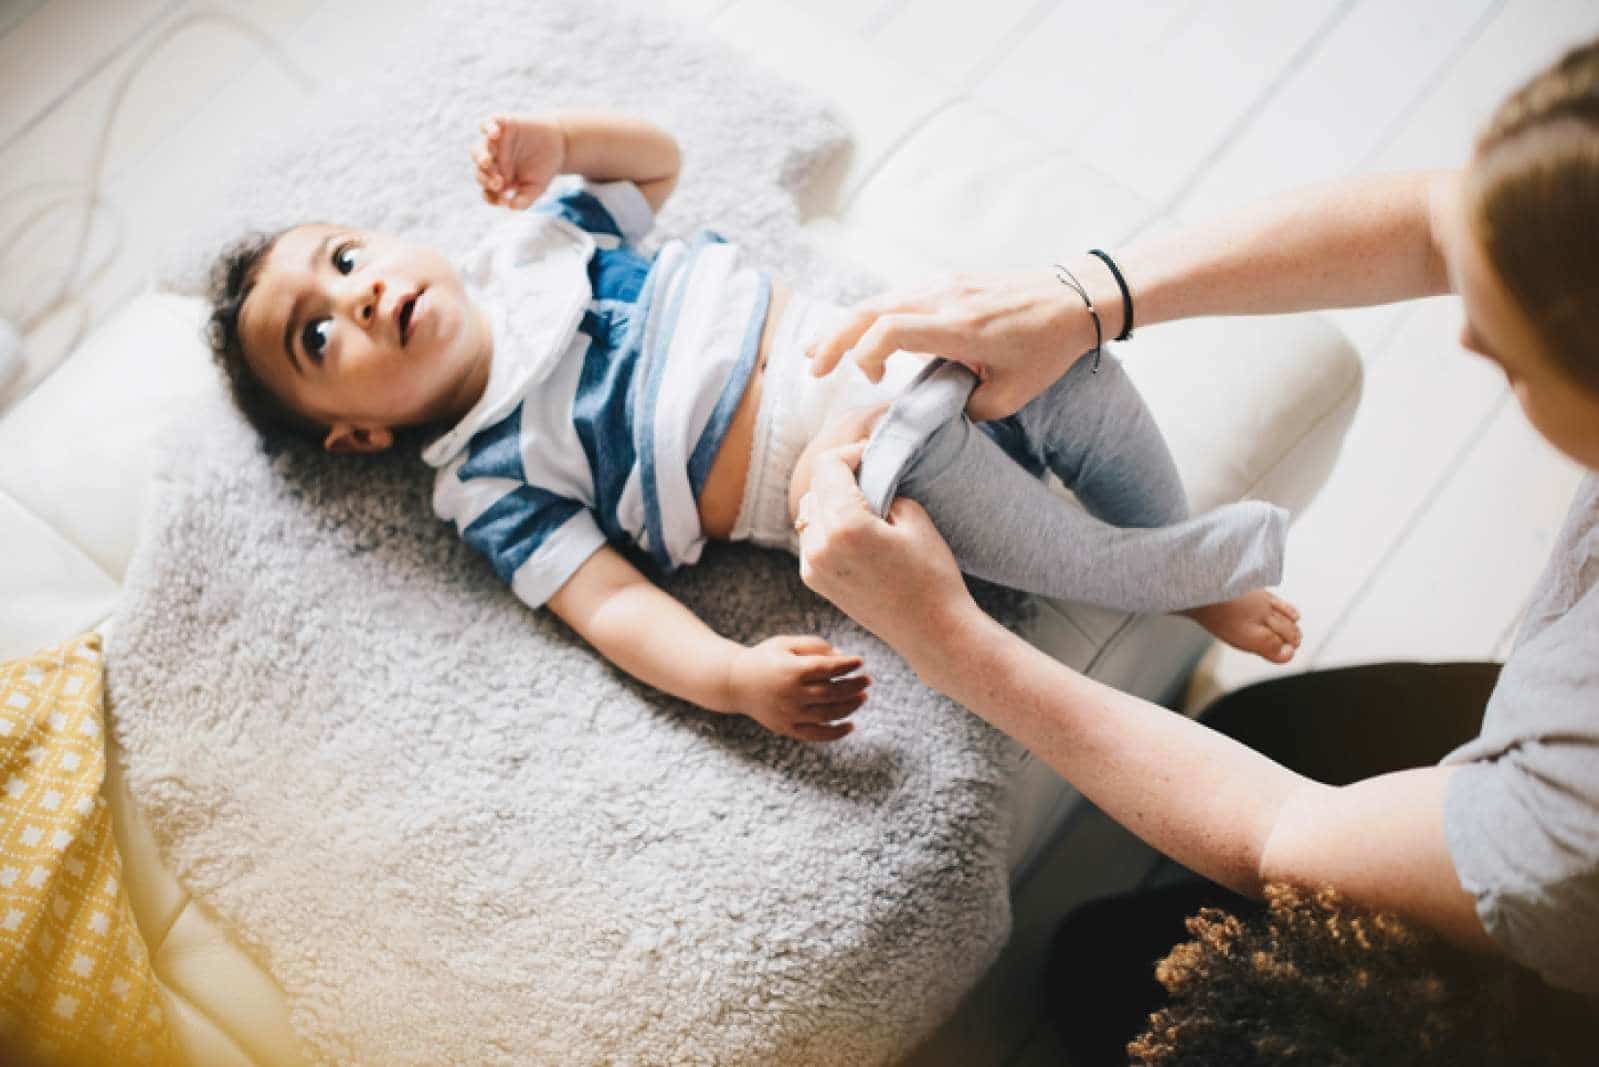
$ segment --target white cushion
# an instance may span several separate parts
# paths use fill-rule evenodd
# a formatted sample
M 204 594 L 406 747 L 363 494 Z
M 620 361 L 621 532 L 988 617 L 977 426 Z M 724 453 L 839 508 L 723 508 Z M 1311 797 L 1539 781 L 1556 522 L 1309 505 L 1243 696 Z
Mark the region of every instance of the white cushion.
M 22 656 L 61 641 L 90 628 L 113 609 L 119 590 L 117 583 L 73 544 L 5 492 L 0 490 L 0 545 L 0 660 Z
M 1343 334 L 1324 317 L 1313 315 L 1195 319 L 1139 330 L 1122 350 L 1128 372 L 1144 397 L 1168 441 L 1195 512 L 1242 498 L 1269 499 L 1296 512 L 1304 508 L 1324 479 L 1360 393 L 1362 373 L 1358 355 Z
M 201 332 L 206 310 L 200 300 L 150 292 L 124 305 L 84 341 L 70 359 L 0 419 L 0 489 L 54 529 L 102 571 L 120 582 L 133 551 L 139 518 L 154 471 L 157 445 L 175 413 L 199 391 L 220 388 Z

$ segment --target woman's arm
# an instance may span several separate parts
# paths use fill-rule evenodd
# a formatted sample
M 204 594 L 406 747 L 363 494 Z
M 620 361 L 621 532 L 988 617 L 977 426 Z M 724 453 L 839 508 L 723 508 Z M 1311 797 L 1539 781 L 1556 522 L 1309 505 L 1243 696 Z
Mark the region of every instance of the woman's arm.
M 1133 295 L 1134 327 L 1205 315 L 1273 313 L 1379 303 L 1446 292 L 1450 287 L 1439 240 L 1438 216 L 1456 194 L 1457 172 L 1439 171 L 1372 176 L 1294 192 L 1207 223 L 1148 238 L 1113 253 Z M 842 326 L 814 347 L 812 373 L 822 376 L 846 358 L 859 363 L 870 379 L 879 380 L 885 360 L 899 349 L 935 355 L 967 364 L 983 379 L 967 406 L 974 420 L 1010 415 L 1049 385 L 1095 343 L 1092 322 L 1080 296 L 1057 280 L 1052 267 L 1006 274 L 963 276 L 918 288 L 891 292 L 859 304 Z M 1125 310 L 1118 286 L 1105 264 L 1087 253 L 1064 260 L 1094 301 L 1106 340 L 1122 331 Z
M 606 545 L 593 554 L 548 602 L 548 607 L 613 664 L 649 685 L 714 712 L 747 714 L 774 732 L 802 740 L 834 740 L 850 732 L 851 725 L 842 721 L 864 704 L 869 678 L 851 675 L 863 662 L 860 657 L 839 654 L 819 637 L 775 637 L 751 647 L 720 636 L 682 604 L 646 578 L 616 550 Z
M 1444 789 L 1455 768 L 1434 766 L 1393 773 L 1339 788 L 1319 784 L 1190 719 L 1082 676 L 982 616 L 966 622 L 960 642 L 927 644 L 905 653 L 923 679 L 1021 742 L 1114 819 L 1164 854 L 1231 889 L 1257 896 L 1266 882 L 1335 886 L 1349 898 L 1373 908 L 1404 913 L 1471 947 L 1490 947 L 1470 897 L 1460 886 L 1442 831 Z
M 1453 195 L 1457 171 L 1430 171 L 1368 176 L 1290 193 L 1207 223 L 1138 241 L 1117 257 L 1134 297 L 1136 326 L 1207 315 L 1274 313 L 1378 304 L 1446 292 L 1450 289 L 1436 223 L 1438 207 Z M 1118 291 L 1110 318 L 1119 327 L 1121 304 Z M 1099 260 L 1089 257 L 1082 269 Z
M 1156 848 L 1195 870 L 1242 892 L 1257 893 L 1269 880 L 1334 886 L 1359 903 L 1404 913 L 1471 947 L 1489 946 L 1470 897 L 1460 886 L 1443 835 L 1443 794 L 1452 769 L 1437 767 L 1400 772 L 1337 789 L 1318 784 L 1189 719 L 1081 676 L 999 626 L 973 603 L 948 549 L 922 510 L 910 500 L 896 500 L 885 523 L 869 513 L 850 472 L 862 447 L 856 444 L 816 456 L 811 491 L 800 503 L 801 569 L 805 581 L 896 649 L 925 681 L 1004 731 L 1048 763 L 1093 803 Z

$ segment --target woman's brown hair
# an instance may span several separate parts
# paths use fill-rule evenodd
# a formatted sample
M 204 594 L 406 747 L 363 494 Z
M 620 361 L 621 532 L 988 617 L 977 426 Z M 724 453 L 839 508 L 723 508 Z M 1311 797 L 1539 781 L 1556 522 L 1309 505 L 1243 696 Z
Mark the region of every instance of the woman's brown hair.
M 1599 37 L 1572 50 L 1509 97 L 1498 109 L 1478 139 L 1465 186 L 1472 228 L 1504 287 L 1529 320 L 1550 358 L 1579 384 L 1599 394 L 1599 42 Z

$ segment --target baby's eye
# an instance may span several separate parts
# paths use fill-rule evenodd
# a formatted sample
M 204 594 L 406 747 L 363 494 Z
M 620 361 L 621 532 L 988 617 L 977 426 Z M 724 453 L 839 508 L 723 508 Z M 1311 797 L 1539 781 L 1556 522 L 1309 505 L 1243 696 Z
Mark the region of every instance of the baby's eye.
M 331 318 L 319 318 L 308 323 L 302 328 L 301 339 L 302 348 L 313 363 L 320 364 L 331 332 Z
M 349 274 L 355 267 L 358 260 L 358 247 L 354 242 L 346 241 L 336 247 L 332 255 L 332 263 L 341 274 Z

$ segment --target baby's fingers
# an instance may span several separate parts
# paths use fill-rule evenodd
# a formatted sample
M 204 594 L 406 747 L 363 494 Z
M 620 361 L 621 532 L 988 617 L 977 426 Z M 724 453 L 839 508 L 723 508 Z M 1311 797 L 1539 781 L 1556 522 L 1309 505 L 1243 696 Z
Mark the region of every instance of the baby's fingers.
M 476 169 L 477 180 L 484 189 L 490 191 L 499 191 L 503 185 L 503 178 L 494 160 L 484 151 L 480 148 L 472 153 Z
M 815 683 L 826 682 L 839 676 L 848 674 L 862 666 L 865 660 L 859 656 L 831 655 L 833 656 L 814 656 L 808 657 L 811 661 L 799 675 L 800 682 Z
M 866 703 L 867 697 L 863 694 L 853 698 L 805 707 L 798 713 L 797 722 L 829 722 L 842 719 L 851 715 Z
M 797 723 L 793 728 L 793 736 L 800 740 L 824 742 L 835 741 L 849 734 L 854 728 L 852 723 Z
M 851 676 L 825 682 L 817 682 L 804 685 L 800 690 L 800 700 L 808 707 L 850 699 L 863 693 L 871 684 L 870 678 L 865 676 Z

